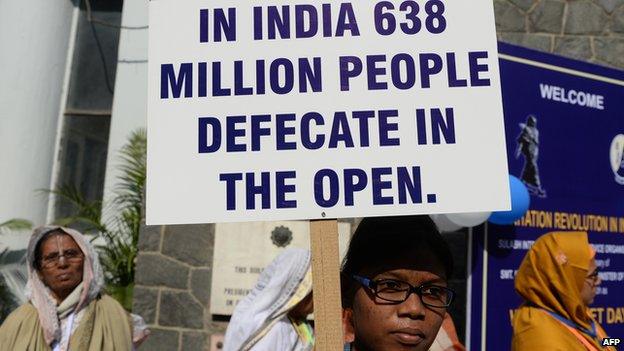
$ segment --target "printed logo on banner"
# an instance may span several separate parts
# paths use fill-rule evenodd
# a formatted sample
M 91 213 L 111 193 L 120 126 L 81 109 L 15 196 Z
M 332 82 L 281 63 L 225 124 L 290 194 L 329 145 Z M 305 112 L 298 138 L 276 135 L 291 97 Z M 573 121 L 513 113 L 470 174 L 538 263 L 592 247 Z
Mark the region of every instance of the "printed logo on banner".
M 291 242 L 293 237 L 293 233 L 288 227 L 282 226 L 277 226 L 271 233 L 271 239 L 273 244 L 278 247 L 284 247 L 288 246 Z
M 620 184 L 624 185 L 624 134 L 620 134 L 615 136 L 611 143 L 610 153 L 610 157 L 612 169 L 615 177 L 615 181 Z
M 540 177 L 538 164 L 539 146 L 539 131 L 537 127 L 537 117 L 532 114 L 527 116 L 525 123 L 518 123 L 521 131 L 516 139 L 517 145 L 515 157 L 519 158 L 521 154 L 524 158 L 524 164 L 520 178 L 527 187 L 530 194 L 536 196 L 546 198 L 546 192 L 542 187 Z

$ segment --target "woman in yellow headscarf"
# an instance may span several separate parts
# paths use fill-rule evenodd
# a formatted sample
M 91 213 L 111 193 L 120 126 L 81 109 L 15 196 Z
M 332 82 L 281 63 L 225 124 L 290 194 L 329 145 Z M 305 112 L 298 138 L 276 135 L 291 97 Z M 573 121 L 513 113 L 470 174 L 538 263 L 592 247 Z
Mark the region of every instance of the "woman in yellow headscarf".
M 590 315 L 588 307 L 593 301 L 600 281 L 594 257 L 595 253 L 589 244 L 586 232 L 557 232 L 544 235 L 536 241 L 523 260 L 515 279 L 515 289 L 525 301 L 515 312 L 513 318 L 513 328 L 512 351 L 529 351 L 542 350 L 557 351 L 606 350 L 601 345 L 602 338 L 607 337 L 605 332 L 594 318 Z

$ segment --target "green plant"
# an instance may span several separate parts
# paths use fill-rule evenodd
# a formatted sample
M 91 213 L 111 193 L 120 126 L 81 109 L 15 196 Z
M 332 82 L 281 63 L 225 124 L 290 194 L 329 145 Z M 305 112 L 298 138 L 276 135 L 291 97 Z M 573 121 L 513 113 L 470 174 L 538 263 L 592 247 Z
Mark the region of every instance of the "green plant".
M 56 219 L 55 224 L 78 227 L 84 231 L 96 234 L 104 240 L 105 244 L 97 246 L 105 275 L 107 290 L 127 309 L 131 308 L 132 295 L 139 230 L 144 218 L 143 204 L 146 173 L 146 130 L 140 129 L 131 134 L 127 143 L 120 151 L 119 175 L 117 184 L 112 199 L 105 205 L 99 201 L 89 201 L 72 185 L 65 185 L 49 191 L 72 205 L 73 213 L 69 216 Z M 104 210 L 108 216 L 102 216 Z
M 0 274 L 0 325 L 4 320 L 17 305 L 16 300 L 12 293 L 9 289 L 5 282 L 4 278 L 2 274 Z M 0 262 L 3 262 L 8 250 L 6 249 L 0 253 Z
M 5 267 L 9 251 L 8 249 L 0 250 L 0 325 L 11 311 L 17 307 L 17 298 L 7 285 L 4 276 L 3 271 Z M 0 223 L 0 234 L 13 231 L 31 230 L 33 224 L 28 220 L 16 218 Z
M 32 222 L 29 221 L 25 219 L 15 218 L 16 219 L 11 219 L 2 223 L 0 223 L 0 230 L 28 230 L 32 229 Z

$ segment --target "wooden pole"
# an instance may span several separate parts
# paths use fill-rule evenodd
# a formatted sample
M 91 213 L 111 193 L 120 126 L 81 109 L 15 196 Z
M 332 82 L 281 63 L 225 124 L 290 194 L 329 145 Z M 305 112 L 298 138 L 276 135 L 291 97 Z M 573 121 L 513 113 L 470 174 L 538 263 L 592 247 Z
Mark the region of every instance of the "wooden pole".
M 342 322 L 342 314 L 340 280 L 339 241 L 337 220 L 332 219 L 328 220 L 310 220 L 310 234 L 312 257 L 313 294 L 315 326 L 315 351 L 341 351 L 343 347 Z

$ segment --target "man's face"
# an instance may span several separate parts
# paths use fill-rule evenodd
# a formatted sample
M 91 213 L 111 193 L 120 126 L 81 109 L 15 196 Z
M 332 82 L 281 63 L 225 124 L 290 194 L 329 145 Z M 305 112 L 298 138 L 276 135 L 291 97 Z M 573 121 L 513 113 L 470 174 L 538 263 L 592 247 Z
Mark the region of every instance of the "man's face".
M 589 264 L 588 274 L 584 282 L 583 287 L 581 291 L 581 296 L 585 305 L 587 306 L 591 305 L 594 301 L 597 291 L 597 287 L 600 285 L 601 281 L 598 275 L 596 260 L 593 257 Z
M 53 234 L 45 239 L 41 244 L 40 276 L 44 284 L 50 288 L 59 302 L 69 295 L 82 281 L 83 273 L 84 255 L 75 241 L 69 235 L 63 234 Z
M 360 287 L 355 294 L 352 307 L 345 312 L 346 336 L 347 340 L 353 341 L 355 350 L 360 351 L 372 351 L 429 350 L 441 326 L 446 309 L 425 306 L 418 295 L 413 293 L 403 303 L 393 303 L 382 300 L 374 296 L 368 288 Z M 414 286 L 418 286 L 428 283 L 443 286 L 447 285 L 442 262 L 428 251 L 423 250 L 404 257 L 397 257 L 383 267 L 362 274 L 375 281 L 381 279 L 391 279 L 404 281 Z

